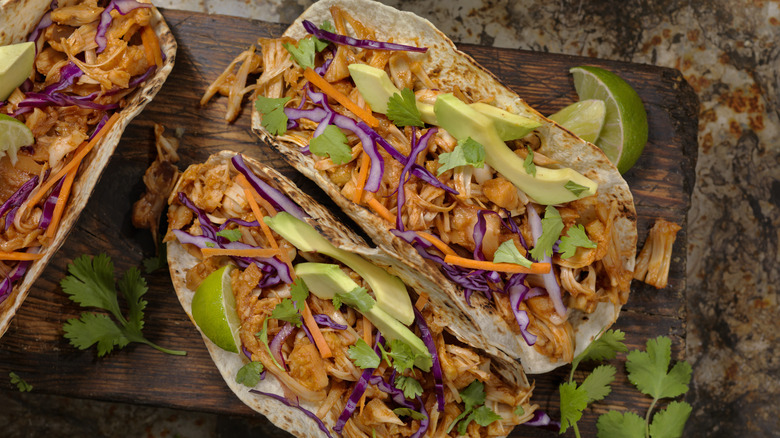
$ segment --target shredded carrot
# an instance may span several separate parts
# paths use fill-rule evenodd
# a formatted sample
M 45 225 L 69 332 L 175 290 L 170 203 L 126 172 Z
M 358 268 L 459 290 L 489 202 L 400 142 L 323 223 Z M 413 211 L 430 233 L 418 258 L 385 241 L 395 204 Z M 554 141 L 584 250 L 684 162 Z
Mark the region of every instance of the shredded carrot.
M 77 171 L 74 169 L 66 175 L 53 211 L 51 221 L 44 234 L 46 237 L 51 238 L 55 235 L 60 221 L 62 217 Z
M 367 395 L 366 392 L 363 392 L 359 402 L 360 407 L 359 410 L 360 414 L 362 414 L 364 408 L 366 396 Z
M 356 188 L 352 199 L 353 203 L 360 204 L 367 179 L 369 171 L 370 165 L 370 158 L 367 153 L 363 153 L 361 159 L 360 168 L 358 176 L 358 180 Z
M 253 257 L 266 258 L 280 255 L 280 249 L 251 248 L 243 249 L 209 248 L 202 248 L 201 251 L 204 257 L 220 256 L 223 255 L 245 257 Z
M 242 186 L 245 196 L 256 219 L 260 224 L 262 230 L 271 247 L 275 249 L 280 248 L 270 229 L 263 219 L 264 216 L 262 214 L 254 196 L 255 192 L 253 188 L 246 178 L 240 173 L 236 178 L 237 182 Z
M 37 260 L 43 257 L 42 253 L 15 252 L 8 252 L 0 251 L 0 260 L 7 261 L 28 261 Z
M 105 134 L 119 118 L 119 113 L 114 113 L 107 121 L 97 134 L 82 148 L 80 147 L 69 162 L 64 166 L 53 176 L 48 179 L 27 201 L 27 207 L 30 208 L 39 202 L 52 187 L 72 169 L 76 169 L 83 159 L 94 147 Z
M 415 307 L 418 311 L 422 311 L 423 307 L 426 305 L 429 300 L 429 295 L 426 293 L 421 293 L 418 298 L 414 305 Z
M 394 223 L 395 219 L 386 207 L 383 206 L 379 201 L 372 197 L 367 200 L 367 204 L 380 216 L 389 222 Z
M 367 344 L 371 345 L 372 343 L 372 332 L 373 326 L 371 322 L 364 316 L 363 319 L 363 339 Z
M 532 263 L 532 267 L 528 268 L 518 265 L 510 263 L 496 263 L 485 261 L 481 261 L 448 254 L 444 259 L 445 263 L 473 269 L 488 270 L 512 273 L 522 273 L 543 274 L 549 272 L 551 267 L 550 263 Z
M 158 38 L 151 25 L 144 28 L 141 34 L 143 44 L 147 61 L 149 65 L 155 64 L 158 68 L 162 67 L 163 62 L 161 49 Z
M 378 121 L 371 112 L 359 106 L 348 97 L 325 80 L 309 67 L 304 70 L 304 77 L 317 87 L 324 93 L 333 98 L 353 113 L 359 118 L 372 127 L 377 127 L 379 123 Z
M 319 328 L 319 327 L 314 319 L 308 304 L 305 303 L 302 313 L 304 321 L 315 342 L 315 344 L 323 358 L 329 358 L 333 356 L 333 354 Z
M 428 241 L 432 244 L 443 253 L 446 255 L 451 255 L 456 256 L 457 254 L 454 250 L 441 240 L 437 237 L 429 233 L 422 231 L 417 231 L 418 235 Z

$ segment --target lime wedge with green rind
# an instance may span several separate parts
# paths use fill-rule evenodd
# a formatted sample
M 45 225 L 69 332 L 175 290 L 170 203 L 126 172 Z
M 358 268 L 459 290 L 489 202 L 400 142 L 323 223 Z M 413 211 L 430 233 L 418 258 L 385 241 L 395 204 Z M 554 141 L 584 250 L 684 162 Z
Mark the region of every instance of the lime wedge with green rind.
M 606 112 L 606 105 L 603 101 L 596 99 L 589 99 L 574 103 L 547 117 L 554 121 L 586 141 L 593 143 L 597 140 L 604 124 Z
M 240 321 L 236 309 L 236 305 L 230 281 L 230 272 L 233 266 L 227 265 L 213 272 L 202 281 L 193 297 L 191 307 L 193 319 L 203 334 L 215 344 L 224 350 L 238 354 L 241 343 L 239 335 Z
M 581 66 L 570 69 L 574 80 L 574 84 L 580 100 L 595 99 L 603 100 L 606 106 L 605 123 L 595 143 L 616 166 L 620 172 L 624 173 L 633 166 L 641 154 L 647 141 L 648 135 L 648 126 L 647 115 L 641 99 L 634 89 L 624 80 L 617 75 L 601 68 L 590 66 Z
M 0 114 L 0 158 L 8 154 L 12 164 L 16 163 L 18 150 L 22 147 L 32 145 L 35 140 L 31 131 L 24 123 L 8 115 Z

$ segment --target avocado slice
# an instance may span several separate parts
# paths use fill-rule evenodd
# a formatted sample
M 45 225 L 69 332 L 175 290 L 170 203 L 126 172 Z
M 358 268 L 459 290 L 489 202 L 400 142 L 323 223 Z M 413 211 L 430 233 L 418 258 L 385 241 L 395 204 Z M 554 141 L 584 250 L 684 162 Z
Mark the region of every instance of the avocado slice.
M 500 138 L 504 141 L 508 141 L 522 138 L 541 125 L 541 123 L 532 119 L 508 112 L 494 106 L 481 102 L 476 102 L 469 105 L 469 106 L 492 120 Z
M 537 203 L 545 205 L 561 204 L 595 194 L 598 187 L 596 183 L 570 168 L 552 169 L 536 166 L 536 176 L 529 175 L 524 169 L 524 161 L 511 150 L 499 136 L 493 121 L 451 94 L 438 95 L 434 108 L 439 125 L 460 141 L 470 137 L 485 147 L 485 162 L 523 191 Z M 570 181 L 586 188 L 578 196 L 564 186 Z
M 322 299 L 332 299 L 337 294 L 346 294 L 359 286 L 335 264 L 306 262 L 295 265 L 296 276 L 303 279 L 312 294 Z M 430 369 L 433 360 L 423 341 L 408 328 L 377 305 L 373 305 L 364 315 L 379 331 L 388 340 L 400 340 L 410 346 L 417 355 L 415 365 L 419 368 L 425 370 Z
M 273 217 L 265 217 L 264 221 L 268 226 L 301 251 L 310 252 L 317 252 L 331 257 L 345 264 L 368 282 L 375 295 L 378 307 L 405 325 L 411 324 L 414 320 L 414 314 L 412 304 L 405 285 L 401 280 L 356 254 L 351 253 L 336 247 L 323 237 L 310 225 L 285 212 L 281 212 Z
M 35 42 L 25 42 L 23 43 L 0 46 L 0 101 L 6 100 L 14 90 L 18 87 L 29 77 L 32 70 L 35 56 Z

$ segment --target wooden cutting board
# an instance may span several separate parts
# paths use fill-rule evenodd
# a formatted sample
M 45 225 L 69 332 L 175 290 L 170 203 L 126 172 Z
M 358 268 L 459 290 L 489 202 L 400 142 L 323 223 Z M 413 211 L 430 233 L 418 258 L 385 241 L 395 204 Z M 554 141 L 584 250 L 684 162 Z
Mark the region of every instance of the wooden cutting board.
M 82 254 L 109 253 L 120 273 L 154 255 L 151 233 L 134 229 L 130 221 L 131 205 L 143 193 L 142 175 L 155 156 L 153 122 L 161 123 L 170 130 L 182 130 L 179 168 L 203 161 L 211 154 L 226 148 L 245 153 L 274 166 L 322 202 L 332 206 L 322 192 L 287 165 L 278 153 L 256 139 L 249 127 L 248 102 L 239 120 L 230 125 L 223 121 L 226 98 L 220 98 L 202 109 L 198 102 L 205 88 L 237 54 L 261 37 L 279 36 L 286 26 L 238 18 L 170 10 L 163 12 L 179 44 L 175 68 L 156 98 L 127 129 L 94 194 L 71 235 L 37 283 L 0 343 L 0 377 L 14 371 L 34 386 L 36 392 L 258 417 L 230 392 L 209 357 L 200 336 L 179 305 L 166 270 L 146 275 L 149 285 L 144 333 L 150 340 L 165 347 L 187 350 L 187 357 L 173 357 L 135 343 L 100 359 L 95 348 L 84 352 L 73 348 L 62 335 L 62 324 L 83 311 L 64 295 L 59 285 L 70 262 Z M 643 99 L 649 116 L 650 138 L 644 153 L 636 166 L 625 175 L 635 197 L 640 247 L 655 219 L 661 217 L 684 226 L 693 184 L 697 145 L 697 99 L 678 71 L 665 68 L 543 53 L 465 45 L 461 47 L 544 114 L 549 114 L 577 100 L 568 68 L 585 64 L 607 67 L 629 81 Z M 682 228 L 675 244 L 669 287 L 660 291 L 635 281 L 630 298 L 616 326 L 626 332 L 629 348 L 644 348 L 645 340 L 662 334 L 673 338 L 673 358 L 682 360 L 685 349 L 686 228 Z M 627 381 L 621 355 L 614 363 L 619 371 L 610 396 L 586 411 L 579 425 L 583 436 L 595 436 L 595 420 L 609 409 L 629 409 L 643 416 L 650 402 Z M 557 386 L 568 376 L 568 366 L 550 374 L 531 377 L 536 385 L 534 400 L 555 418 L 559 418 Z M 517 427 L 511 436 L 558 436 L 529 427 Z M 584 364 L 580 369 L 589 370 L 594 365 Z M 580 382 L 585 373 L 575 375 Z

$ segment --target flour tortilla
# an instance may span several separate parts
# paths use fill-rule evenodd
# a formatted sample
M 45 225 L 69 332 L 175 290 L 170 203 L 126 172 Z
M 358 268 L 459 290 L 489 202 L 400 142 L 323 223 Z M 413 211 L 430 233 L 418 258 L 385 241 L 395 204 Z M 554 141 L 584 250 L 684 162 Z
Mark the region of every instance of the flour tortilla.
M 539 152 L 579 172 L 598 183 L 598 201 L 608 204 L 615 200 L 619 212 L 614 225 L 621 238 L 619 244 L 621 260 L 626 270 L 634 271 L 637 235 L 635 208 L 630 190 L 618 171 L 599 149 L 541 115 L 472 58 L 455 47 L 454 43 L 424 18 L 368 0 L 322 0 L 311 6 L 285 31 L 284 36 L 299 39 L 307 35 L 301 23 L 305 19 L 319 25 L 330 18 L 329 6 L 337 5 L 349 12 L 353 17 L 375 31 L 378 40 L 427 47 L 427 54 L 409 53 L 411 59 L 425 59 L 422 65 L 428 75 L 445 92 L 458 88 L 477 100 L 485 100 L 500 108 L 542 122 L 537 130 L 542 142 Z M 521 362 L 526 372 L 530 374 L 547 372 L 565 363 L 546 357 L 527 344 L 495 311 L 492 304 L 481 294 L 471 295 L 472 307 L 466 304 L 462 290 L 443 275 L 437 266 L 423 259 L 411 245 L 390 233 L 394 227 L 366 208 L 355 204 L 341 194 L 339 188 L 318 171 L 311 156 L 300 153 L 300 148 L 307 145 L 299 139 L 287 136 L 274 136 L 262 127 L 260 114 L 253 108 L 252 128 L 261 138 L 278 149 L 292 166 L 319 185 L 370 237 L 383 250 L 412 267 L 414 276 L 431 287 L 425 289 L 436 306 L 449 309 L 450 327 L 461 340 L 473 345 L 482 345 L 493 355 L 510 357 Z M 582 351 L 599 333 L 616 321 L 621 307 L 602 302 L 592 314 L 574 311 L 570 318 L 576 337 L 575 355 Z
M 370 248 L 365 241 L 338 221 L 330 211 L 303 192 L 292 182 L 275 170 L 251 158 L 244 156 L 244 161 L 255 174 L 270 185 L 279 190 L 296 203 L 310 216 L 306 221 L 337 247 L 362 256 L 391 273 L 400 277 L 409 276 L 408 267 L 397 263 L 395 258 L 378 249 Z M 265 416 L 277 426 L 299 437 L 318 437 L 325 436 L 314 421 L 298 410 L 269 397 L 251 393 L 249 387 L 236 382 L 236 373 L 245 363 L 245 356 L 223 350 L 203 335 L 204 341 L 212 358 L 227 384 L 243 403 Z M 186 313 L 197 327 L 192 317 L 191 305 L 195 291 L 187 287 L 185 274 L 199 262 L 177 239 L 167 243 L 167 255 L 170 272 L 175 291 Z M 498 358 L 491 358 L 493 369 L 507 381 L 519 388 L 528 389 L 529 383 L 521 368 L 516 363 Z M 270 373 L 266 373 L 266 378 L 253 389 L 285 396 L 281 384 Z M 210 157 L 206 163 L 220 164 L 228 163 L 235 153 L 230 151 L 223 151 Z M 336 424 L 338 414 L 331 413 L 322 420 L 330 429 Z M 301 406 L 313 413 L 320 407 L 315 403 L 301 400 Z M 415 277 L 407 285 L 416 290 L 423 286 Z M 446 310 L 433 309 L 439 319 Z M 470 344 L 479 349 L 484 349 L 482 345 Z M 171 192 L 175 195 L 179 190 L 178 186 Z
M 0 337 L 6 332 L 13 317 L 27 296 L 33 284 L 56 252 L 64 242 L 87 202 L 119 142 L 123 131 L 151 100 L 162 86 L 173 67 L 176 54 L 177 44 L 169 28 L 157 8 L 152 8 L 152 24 L 165 57 L 161 67 L 129 96 L 127 106 L 120 111 L 118 120 L 85 158 L 80 171 L 73 184 L 71 194 L 56 234 L 50 245 L 43 249 L 44 256 L 32 264 L 21 282 L 17 284 L 4 302 L 0 306 Z M 48 9 L 51 2 L 36 0 L 0 0 L 0 46 L 24 41 Z

